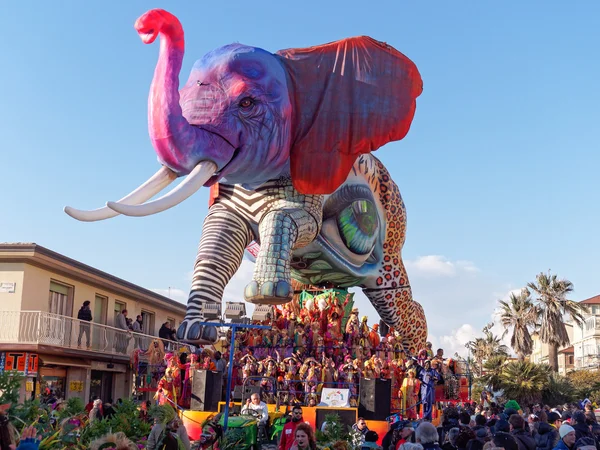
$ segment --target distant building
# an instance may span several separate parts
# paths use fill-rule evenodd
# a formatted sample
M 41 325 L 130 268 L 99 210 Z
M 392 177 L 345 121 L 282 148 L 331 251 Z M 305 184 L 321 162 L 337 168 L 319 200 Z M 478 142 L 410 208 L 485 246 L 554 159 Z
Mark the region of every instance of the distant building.
M 542 343 L 539 337 L 539 332 L 532 333 L 533 345 L 533 351 L 529 358 L 530 361 L 537 364 L 549 364 L 549 351 L 548 344 Z M 570 345 L 566 347 L 560 347 L 558 353 L 558 372 L 563 375 L 564 375 L 574 368 L 574 361 L 573 346 Z M 573 343 L 574 335 L 574 326 L 570 323 L 565 323 L 570 342 Z
M 571 341 L 574 349 L 575 365 L 575 369 L 590 369 L 597 370 L 600 366 L 600 295 L 598 295 L 582 301 L 580 303 L 588 306 L 589 311 L 584 314 L 585 319 L 583 324 L 574 326 L 573 338 Z
M 164 322 L 169 322 L 174 328 L 180 324 L 185 314 L 185 305 L 94 268 L 33 243 L 0 243 L 0 371 L 16 369 L 26 377 L 22 387 L 22 398 L 32 398 L 50 390 L 59 398 L 79 397 L 86 402 L 93 394 L 105 400 L 131 397 L 134 375 L 138 368 L 129 366 L 133 348 L 147 349 Z M 133 322 L 138 314 L 143 317 L 142 335 L 117 329 L 117 318 L 125 308 Z M 77 319 L 79 309 L 86 300 L 90 301 L 92 323 Z M 87 347 L 88 333 L 91 346 Z

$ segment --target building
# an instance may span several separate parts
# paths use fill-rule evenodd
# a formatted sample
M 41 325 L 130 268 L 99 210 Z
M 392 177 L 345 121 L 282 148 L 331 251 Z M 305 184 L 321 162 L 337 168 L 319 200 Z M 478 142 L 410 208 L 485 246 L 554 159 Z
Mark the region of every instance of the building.
M 572 342 L 574 350 L 575 366 L 576 369 L 590 369 L 597 370 L 600 366 L 600 294 L 580 302 L 588 307 L 588 312 L 584 314 L 585 320 L 581 325 L 576 325 L 574 329 L 574 334 Z
M 532 353 L 529 358 L 531 362 L 538 364 L 549 364 L 549 351 L 548 344 L 542 343 L 539 337 L 539 331 L 532 332 L 533 346 Z M 564 375 L 574 369 L 574 361 L 573 346 L 571 345 L 567 347 L 560 347 L 558 350 L 558 373 Z M 565 323 L 570 342 L 572 343 L 574 338 L 574 327 L 572 323 Z
M 185 305 L 77 261 L 33 243 L 0 243 L 0 370 L 17 370 L 26 377 L 22 389 L 22 399 L 36 396 L 50 388 L 58 398 L 80 397 L 85 403 L 94 394 L 105 400 L 131 397 L 135 367 L 131 367 L 130 360 L 134 348 L 147 349 L 164 322 L 169 322 L 174 328 L 180 324 L 185 314 Z M 127 309 L 129 318 L 136 320 L 137 314 L 143 317 L 143 334 L 117 329 L 117 316 Z M 79 309 L 85 300 L 91 301 L 92 323 L 76 319 Z M 87 347 L 87 335 L 91 340 Z M 175 344 L 162 340 L 168 345 Z

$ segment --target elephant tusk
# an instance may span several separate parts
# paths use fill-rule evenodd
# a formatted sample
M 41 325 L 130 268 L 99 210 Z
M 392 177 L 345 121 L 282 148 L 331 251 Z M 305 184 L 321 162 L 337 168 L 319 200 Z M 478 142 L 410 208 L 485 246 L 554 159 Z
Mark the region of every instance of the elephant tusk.
M 149 179 L 143 184 L 126 196 L 118 201 L 122 204 L 139 204 L 147 201 L 170 184 L 177 178 L 177 174 L 167 167 L 163 166 Z M 94 210 L 87 211 L 65 206 L 64 212 L 75 219 L 82 221 L 89 222 L 97 221 L 115 217 L 118 213 L 105 206 Z
M 200 161 L 182 183 L 163 196 L 153 201 L 147 203 L 135 205 L 130 205 L 117 202 L 108 202 L 107 207 L 119 213 L 129 216 L 133 216 L 140 217 L 155 214 L 166 210 L 177 205 L 192 195 L 204 185 L 217 170 L 217 165 L 211 161 Z

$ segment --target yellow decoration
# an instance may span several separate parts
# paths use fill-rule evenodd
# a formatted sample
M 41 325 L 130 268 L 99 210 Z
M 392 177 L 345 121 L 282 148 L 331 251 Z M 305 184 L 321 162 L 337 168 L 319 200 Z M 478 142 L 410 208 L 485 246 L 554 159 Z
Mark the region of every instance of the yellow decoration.
M 71 381 L 69 385 L 69 387 L 70 391 L 75 392 L 82 392 L 83 390 L 84 385 L 82 381 Z
M 26 381 L 26 392 L 33 392 L 34 388 L 34 384 L 33 381 Z

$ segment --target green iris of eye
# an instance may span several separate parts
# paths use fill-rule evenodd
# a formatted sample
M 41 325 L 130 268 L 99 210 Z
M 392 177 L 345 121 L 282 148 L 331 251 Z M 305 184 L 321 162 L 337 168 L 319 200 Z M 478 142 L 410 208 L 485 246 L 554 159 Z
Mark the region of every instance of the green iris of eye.
M 346 246 L 352 251 L 357 254 L 367 254 L 372 251 L 376 241 L 376 234 L 378 227 L 378 219 L 377 212 L 373 203 L 367 200 L 357 200 L 340 212 L 337 218 L 337 223 L 340 234 Z

